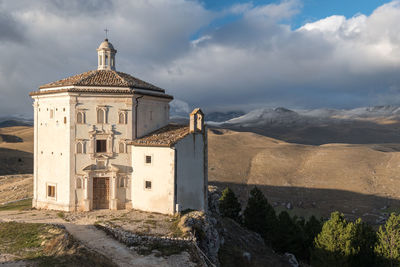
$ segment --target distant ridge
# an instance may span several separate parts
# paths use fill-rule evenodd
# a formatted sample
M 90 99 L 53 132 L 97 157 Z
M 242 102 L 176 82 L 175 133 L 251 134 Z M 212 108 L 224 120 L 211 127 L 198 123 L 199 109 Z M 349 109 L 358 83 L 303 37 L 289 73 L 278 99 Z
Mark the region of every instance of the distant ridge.
M 5 120 L 0 122 L 0 128 L 8 127 L 21 126 L 33 126 L 33 121 L 29 121 L 15 120 Z
M 374 107 L 364 107 L 352 109 L 316 109 L 304 110 L 296 109 L 292 110 L 280 107 L 276 108 L 264 108 L 253 110 L 241 116 L 222 122 L 217 122 L 207 121 L 208 126 L 212 127 L 223 128 L 244 132 L 252 132 L 288 142 L 295 143 L 317 145 L 332 143 L 366 144 L 381 143 L 400 143 L 400 106 L 376 106 Z

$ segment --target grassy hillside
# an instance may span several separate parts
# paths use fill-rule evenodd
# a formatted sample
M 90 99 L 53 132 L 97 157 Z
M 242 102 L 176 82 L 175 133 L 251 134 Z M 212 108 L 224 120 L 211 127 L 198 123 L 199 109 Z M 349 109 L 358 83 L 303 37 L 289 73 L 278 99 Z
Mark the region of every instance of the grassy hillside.
M 209 132 L 209 179 L 210 183 L 229 185 L 235 189 L 245 200 L 248 190 L 243 184 L 252 186 L 257 185 L 266 193 L 268 198 L 276 206 L 294 208 L 294 212 L 305 213 L 314 210 L 317 215 L 328 215 L 330 211 L 340 210 L 350 216 L 362 216 L 369 221 L 374 222 L 387 211 L 400 207 L 399 203 L 400 195 L 398 189 L 400 185 L 400 155 L 397 151 L 399 144 L 362 145 L 340 144 L 330 144 L 318 146 L 293 144 L 247 132 L 236 132 L 228 130 L 215 130 Z
M 33 173 L 33 128 L 25 126 L 16 126 L 14 127 L 10 127 L 0 128 L 0 175 L 22 173 Z
M 371 222 L 378 222 L 387 212 L 400 210 L 400 152 L 400 144 L 395 143 L 377 144 L 342 144 L 308 145 L 291 143 L 248 132 L 239 132 L 223 129 L 209 130 L 209 182 L 222 186 L 231 185 L 243 200 L 247 198 L 248 190 L 257 184 L 266 194 L 271 203 L 275 205 L 278 210 L 290 208 L 290 212 L 305 215 L 313 214 L 327 216 L 332 210 L 339 210 L 343 212 L 349 217 L 361 216 Z M 33 127 L 14 127 L 0 128 L 0 134 L 19 137 L 23 142 L 0 142 L 0 174 L 27 173 L 32 173 Z M 17 187 L 21 185 L 24 189 L 24 197 L 30 197 L 29 191 L 31 187 L 27 179 L 20 178 L 12 181 Z M 13 197 L 13 193 L 0 183 L 0 194 L 10 193 L 7 199 Z M 11 183 L 7 188 L 13 188 Z

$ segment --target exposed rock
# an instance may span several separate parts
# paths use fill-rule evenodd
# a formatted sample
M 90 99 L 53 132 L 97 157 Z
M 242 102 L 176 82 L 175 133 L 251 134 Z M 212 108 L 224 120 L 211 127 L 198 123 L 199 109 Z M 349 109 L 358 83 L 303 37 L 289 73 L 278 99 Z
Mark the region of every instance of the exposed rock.
M 292 267 L 299 267 L 299 264 L 295 256 L 296 255 L 294 255 L 290 253 L 285 253 L 284 255 L 288 260 L 288 261 Z
M 250 263 L 251 261 L 251 254 L 248 252 L 243 252 L 243 254 L 242 255 L 245 260 Z
M 195 211 L 187 214 L 182 217 L 179 225 L 182 231 L 191 233 L 195 236 L 197 243 L 200 248 L 206 255 L 214 264 L 218 264 L 218 253 L 220 246 L 220 238 L 219 234 L 217 230 L 217 220 L 211 216 L 205 213 L 197 211 Z

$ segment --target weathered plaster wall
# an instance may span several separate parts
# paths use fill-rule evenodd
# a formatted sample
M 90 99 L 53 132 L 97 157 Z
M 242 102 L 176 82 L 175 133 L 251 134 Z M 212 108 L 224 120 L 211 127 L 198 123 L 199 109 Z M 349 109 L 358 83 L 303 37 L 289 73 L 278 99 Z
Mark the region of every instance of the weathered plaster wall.
M 138 137 L 141 137 L 164 126 L 168 124 L 169 118 L 169 100 L 162 100 L 154 98 L 149 97 L 145 97 L 138 100 L 138 109 L 137 107 L 138 113 Z
M 204 210 L 205 206 L 205 183 L 204 152 L 205 154 L 204 136 L 201 134 L 190 134 L 178 142 L 175 146 L 177 152 L 176 156 L 177 168 L 177 202 L 180 210 L 191 209 L 200 210 Z
M 70 129 L 71 125 L 68 115 L 70 111 L 70 97 L 64 94 L 55 96 L 44 96 L 39 99 L 35 99 L 35 125 L 36 131 L 35 140 L 36 146 L 34 158 L 36 159 L 35 178 L 36 180 L 34 205 L 39 208 L 44 208 L 70 210 Z M 50 198 L 47 194 L 47 185 L 52 185 L 56 187 L 55 198 Z
M 174 157 L 175 151 L 168 147 L 150 147 L 132 146 L 133 177 L 132 182 L 132 208 L 148 211 L 157 212 L 168 214 L 174 214 Z M 145 161 L 145 155 L 152 156 L 152 163 L 148 165 Z M 151 181 L 151 189 L 145 189 L 145 181 Z

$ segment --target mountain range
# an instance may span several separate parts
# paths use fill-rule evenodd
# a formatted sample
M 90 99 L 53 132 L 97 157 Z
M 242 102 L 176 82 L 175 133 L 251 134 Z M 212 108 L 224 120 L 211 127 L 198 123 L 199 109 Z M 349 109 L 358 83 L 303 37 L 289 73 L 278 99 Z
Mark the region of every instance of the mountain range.
M 400 143 L 400 107 L 396 106 L 377 106 L 375 107 L 366 107 L 347 110 L 331 109 L 291 110 L 283 107 L 273 108 L 264 108 L 251 111 L 244 115 L 221 122 L 208 121 L 207 124 L 212 128 L 223 128 L 245 132 L 252 132 L 292 143 L 316 145 L 331 143 L 365 144 L 384 143 Z

